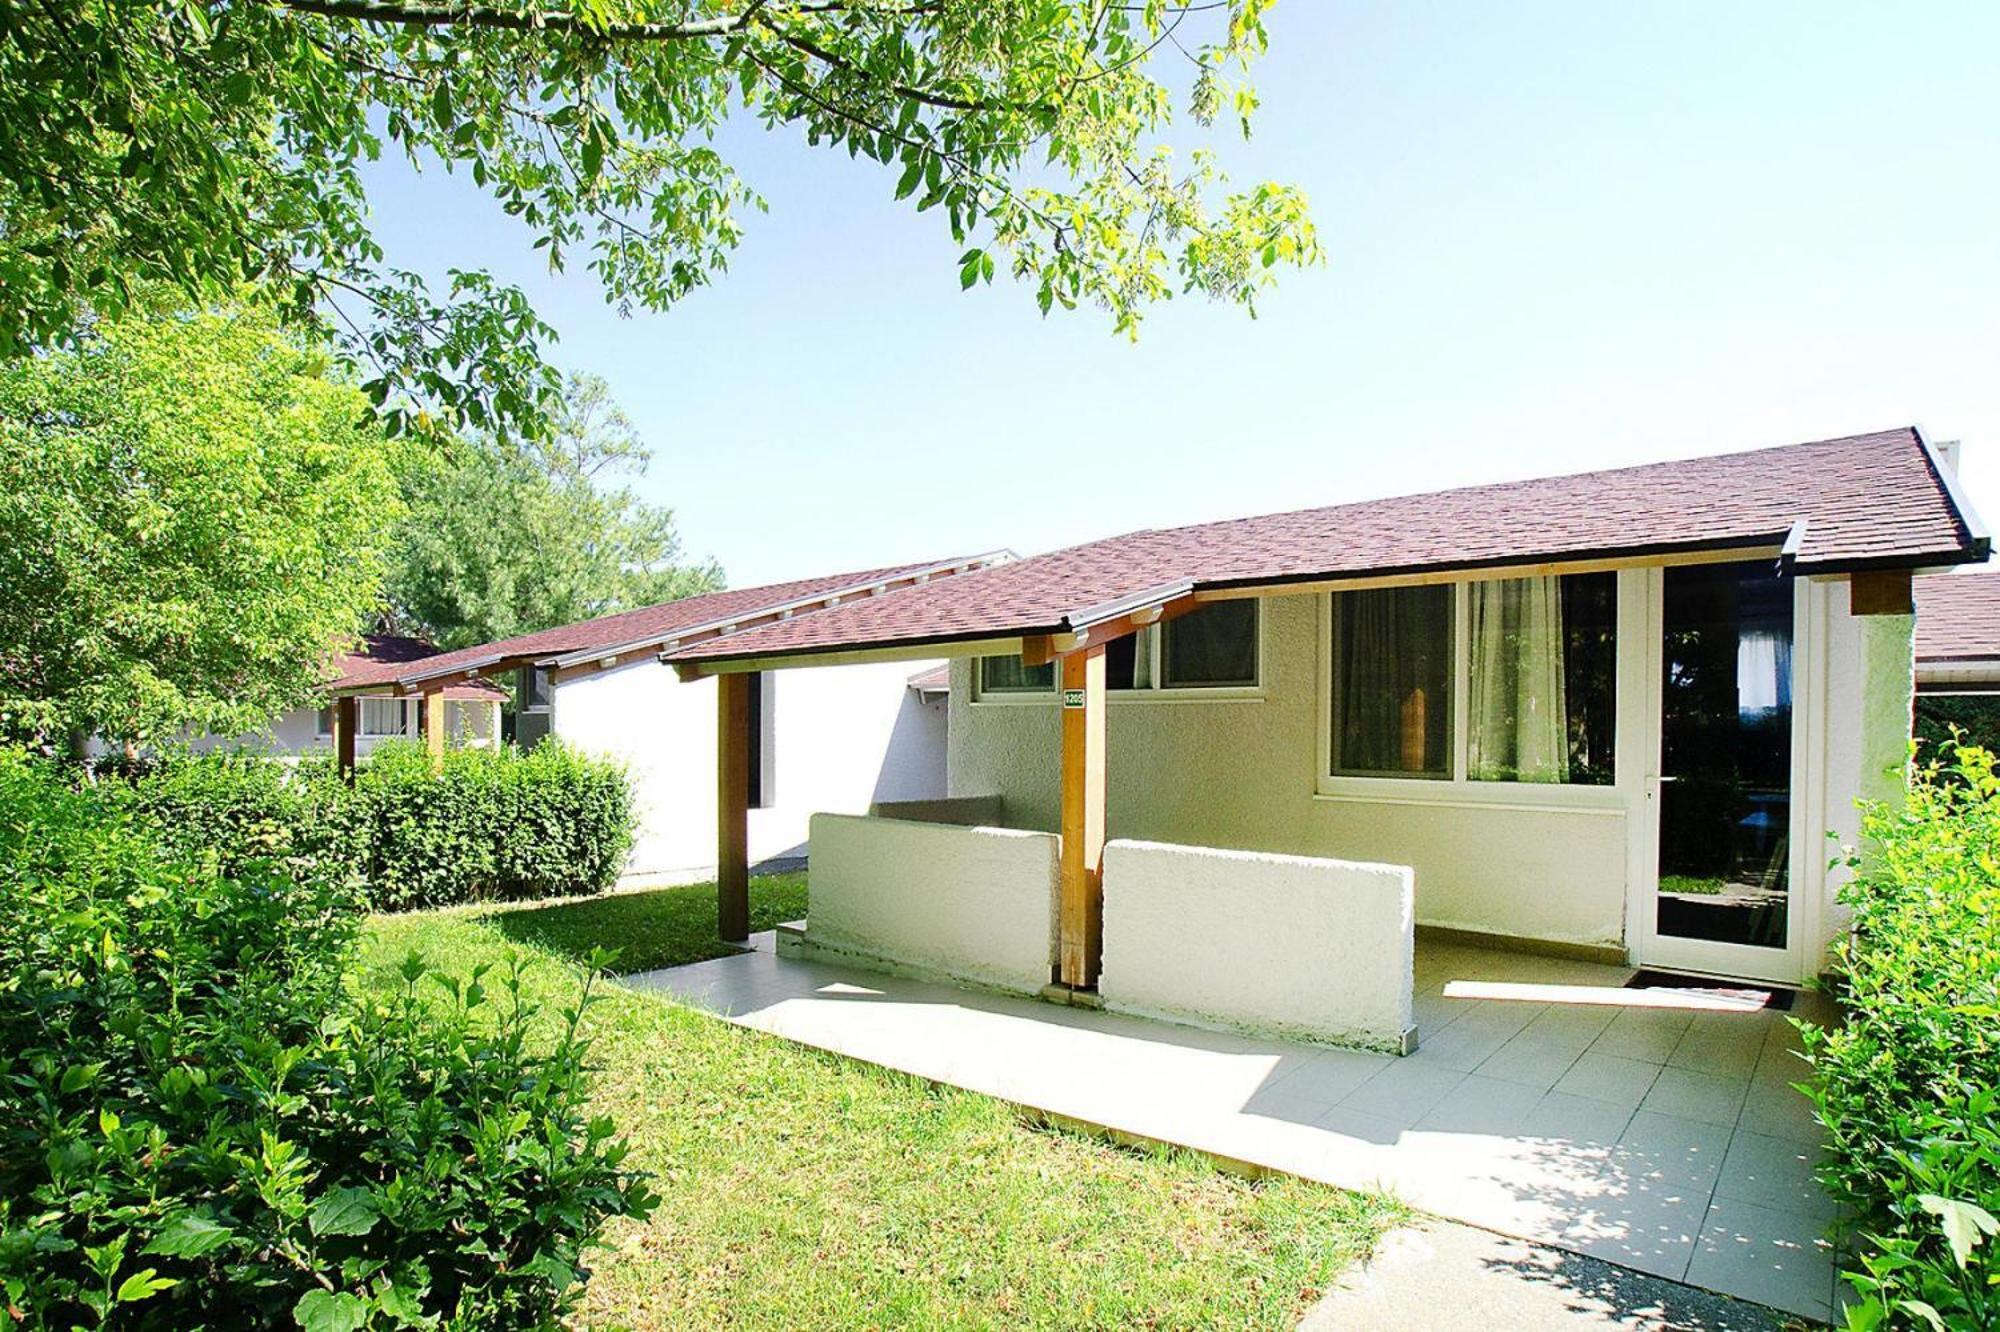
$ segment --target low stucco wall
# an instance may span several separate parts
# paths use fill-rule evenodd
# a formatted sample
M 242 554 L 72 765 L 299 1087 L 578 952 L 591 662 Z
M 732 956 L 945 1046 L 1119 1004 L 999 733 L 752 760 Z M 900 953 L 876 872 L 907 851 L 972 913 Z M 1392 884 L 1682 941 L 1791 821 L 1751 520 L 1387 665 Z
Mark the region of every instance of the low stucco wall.
M 1054 957 L 1059 839 L 1053 834 L 819 813 L 811 819 L 811 863 L 806 943 L 810 951 L 919 974 L 956 978 L 1010 991 L 1037 993 L 1050 982 Z
M 1004 799 L 998 795 L 971 795 L 930 799 L 878 802 L 869 809 L 870 816 L 881 818 L 964 826 L 998 827 L 1004 825 Z
M 1106 1007 L 1133 1013 L 1400 1052 L 1412 1023 L 1414 871 L 1406 867 L 1131 841 L 1113 841 L 1104 850 L 1103 960 L 1098 987 Z

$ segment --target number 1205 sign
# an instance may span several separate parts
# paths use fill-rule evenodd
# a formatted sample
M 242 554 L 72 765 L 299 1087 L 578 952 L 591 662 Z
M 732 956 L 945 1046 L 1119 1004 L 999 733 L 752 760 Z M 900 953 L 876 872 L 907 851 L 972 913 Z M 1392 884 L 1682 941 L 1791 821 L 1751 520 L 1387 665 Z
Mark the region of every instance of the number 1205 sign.
M 1085 707 L 1085 691 L 1081 689 L 1067 689 L 1062 692 L 1062 706 L 1066 709 L 1081 709 Z

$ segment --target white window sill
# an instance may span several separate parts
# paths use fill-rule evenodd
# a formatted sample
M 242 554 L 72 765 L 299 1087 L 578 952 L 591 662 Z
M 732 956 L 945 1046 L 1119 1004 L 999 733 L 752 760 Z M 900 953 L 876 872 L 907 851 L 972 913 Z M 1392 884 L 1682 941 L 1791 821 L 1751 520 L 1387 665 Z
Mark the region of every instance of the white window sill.
M 1494 808 L 1602 815 L 1625 815 L 1629 807 L 1628 793 L 1618 786 L 1584 786 L 1537 783 L 1478 782 L 1437 779 L 1324 776 L 1319 779 L 1314 799 L 1331 802 L 1418 805 L 1457 808 Z
M 1183 687 L 1174 689 L 1126 690 L 1106 690 L 1107 702 L 1113 705 L 1166 703 L 1173 704 L 1239 702 L 1264 702 L 1268 694 L 1262 687 L 1235 687 L 1193 688 Z M 971 705 L 977 707 L 1055 706 L 1059 700 L 1055 693 L 1029 693 L 992 695 L 972 698 Z

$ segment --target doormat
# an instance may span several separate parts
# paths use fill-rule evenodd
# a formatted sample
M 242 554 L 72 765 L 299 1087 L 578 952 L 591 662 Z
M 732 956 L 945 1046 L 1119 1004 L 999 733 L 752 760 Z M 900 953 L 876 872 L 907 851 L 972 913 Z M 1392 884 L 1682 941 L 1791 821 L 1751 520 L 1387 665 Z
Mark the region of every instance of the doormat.
M 1727 999 L 1744 1005 L 1778 1011 L 1789 1011 L 1797 994 L 1793 989 L 1774 986 L 1760 986 L 1642 968 L 1626 982 L 1625 988 L 1634 989 L 1675 991 Z

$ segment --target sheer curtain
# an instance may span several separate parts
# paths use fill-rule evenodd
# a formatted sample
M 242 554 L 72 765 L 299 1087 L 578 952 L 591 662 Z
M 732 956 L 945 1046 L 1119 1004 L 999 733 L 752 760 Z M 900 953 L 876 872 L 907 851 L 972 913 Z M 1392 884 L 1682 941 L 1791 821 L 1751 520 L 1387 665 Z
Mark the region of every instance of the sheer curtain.
M 1479 581 L 1467 585 L 1471 666 L 1468 711 L 1468 773 L 1473 779 L 1560 783 L 1569 781 L 1568 724 L 1564 661 L 1565 639 L 1559 578 L 1549 577 Z

